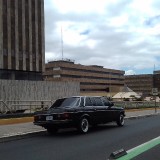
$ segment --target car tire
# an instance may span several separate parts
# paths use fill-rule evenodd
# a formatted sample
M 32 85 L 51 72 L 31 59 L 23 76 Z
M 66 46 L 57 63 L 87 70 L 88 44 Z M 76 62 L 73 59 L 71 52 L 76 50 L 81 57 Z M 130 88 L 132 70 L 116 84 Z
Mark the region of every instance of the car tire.
M 118 126 L 123 126 L 124 124 L 124 115 L 122 114 L 121 113 L 118 117 L 116 122 Z
M 83 117 L 80 121 L 78 126 L 78 130 L 82 133 L 87 133 L 89 129 L 89 122 L 87 118 Z
M 53 128 L 49 127 L 48 129 L 47 127 L 47 132 L 50 134 L 56 134 L 58 132 L 58 128 Z

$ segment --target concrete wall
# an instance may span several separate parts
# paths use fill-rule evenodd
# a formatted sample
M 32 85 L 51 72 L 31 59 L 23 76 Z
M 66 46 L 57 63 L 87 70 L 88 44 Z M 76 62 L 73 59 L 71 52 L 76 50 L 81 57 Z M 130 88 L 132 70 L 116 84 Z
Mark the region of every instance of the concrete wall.
M 9 80 L 0 80 L 0 100 L 6 101 L 11 100 L 54 100 L 61 97 L 64 97 L 76 95 L 80 95 L 80 89 L 79 82 L 59 82 L 41 81 L 27 81 Z

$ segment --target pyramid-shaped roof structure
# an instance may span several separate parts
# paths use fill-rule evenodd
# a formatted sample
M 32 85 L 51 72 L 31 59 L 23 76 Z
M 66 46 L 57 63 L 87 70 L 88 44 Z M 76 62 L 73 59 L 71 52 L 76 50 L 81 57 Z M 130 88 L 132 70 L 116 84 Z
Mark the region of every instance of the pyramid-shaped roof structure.
M 135 92 L 133 90 L 128 87 L 127 87 L 126 83 L 123 88 L 122 87 L 121 92 Z
M 135 97 L 140 98 L 141 96 L 128 87 L 127 87 L 126 83 L 123 88 L 122 87 L 121 92 L 119 92 L 112 97 L 114 99 L 122 99 L 126 98 L 129 99 Z

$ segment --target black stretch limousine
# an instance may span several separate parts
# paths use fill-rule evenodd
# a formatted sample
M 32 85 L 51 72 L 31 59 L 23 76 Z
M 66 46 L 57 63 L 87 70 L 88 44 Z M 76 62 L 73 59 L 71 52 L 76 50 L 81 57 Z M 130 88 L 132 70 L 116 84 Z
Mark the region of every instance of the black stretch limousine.
M 76 97 L 62 98 L 55 101 L 55 102 L 48 110 L 44 111 L 36 112 L 34 116 L 34 124 L 46 128 L 49 133 L 54 133 L 58 131 L 58 129 L 66 127 L 76 127 L 80 132 L 84 133 L 88 132 L 89 126 L 95 126 L 98 124 L 106 124 L 104 123 L 115 121 L 119 127 L 124 125 L 124 119 L 125 113 L 123 108 L 119 107 L 115 107 L 106 97 L 102 97 L 80 96 L 74 96 Z

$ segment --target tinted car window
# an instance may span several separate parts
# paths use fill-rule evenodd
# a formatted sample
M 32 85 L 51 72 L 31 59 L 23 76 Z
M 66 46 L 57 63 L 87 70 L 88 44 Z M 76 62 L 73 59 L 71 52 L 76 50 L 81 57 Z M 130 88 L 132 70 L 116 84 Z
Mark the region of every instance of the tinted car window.
M 101 97 L 91 97 L 91 99 L 93 106 L 104 106 L 103 101 L 102 103 Z
M 86 97 L 86 101 L 85 106 L 92 106 L 92 103 L 89 97 Z
M 105 106 L 110 106 L 110 102 L 107 98 L 103 97 L 101 98 Z
M 91 99 L 93 106 L 97 106 L 96 102 L 95 97 L 91 97 Z
M 97 107 L 98 106 L 104 106 L 104 105 L 100 97 L 96 97 L 94 98 L 96 102 Z
M 57 108 L 70 107 L 74 107 L 79 106 L 80 98 L 78 97 L 72 97 L 70 98 L 64 98 L 56 100 L 55 103 L 49 108 Z

